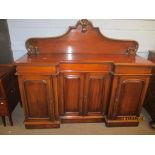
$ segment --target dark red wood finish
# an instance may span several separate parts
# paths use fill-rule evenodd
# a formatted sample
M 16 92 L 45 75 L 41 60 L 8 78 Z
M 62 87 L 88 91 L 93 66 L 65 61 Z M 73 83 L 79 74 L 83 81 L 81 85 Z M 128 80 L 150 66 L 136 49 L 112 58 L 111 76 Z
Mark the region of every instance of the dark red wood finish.
M 11 65 L 0 65 L 0 116 L 2 117 L 3 125 L 6 126 L 5 116 L 8 116 L 11 126 L 13 126 L 12 116 L 11 115 L 14 109 L 20 100 L 19 93 L 18 83 L 17 78 L 15 75 L 15 66 Z
M 75 27 L 70 27 L 67 33 L 60 37 L 48 38 L 31 38 L 26 41 L 26 46 L 28 53 L 18 60 L 16 62 L 20 91 L 25 115 L 25 124 L 26 128 L 47 128 L 60 127 L 60 123 L 85 122 L 105 122 L 107 126 L 136 126 L 139 122 L 134 120 L 124 121 L 120 118 L 123 116 L 139 116 L 140 114 L 147 88 L 153 64 L 149 61 L 135 55 L 138 48 L 138 43 L 135 41 L 119 40 L 107 38 L 101 34 L 98 28 L 94 28 L 92 24 L 87 20 L 80 20 Z

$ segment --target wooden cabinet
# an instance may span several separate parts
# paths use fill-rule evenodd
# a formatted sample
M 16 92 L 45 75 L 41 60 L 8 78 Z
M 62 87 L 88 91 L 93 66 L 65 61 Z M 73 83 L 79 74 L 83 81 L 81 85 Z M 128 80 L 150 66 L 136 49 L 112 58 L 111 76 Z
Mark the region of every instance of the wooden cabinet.
M 87 20 L 80 20 L 75 27 L 70 27 L 67 33 L 66 33 L 60 37 L 50 38 L 31 38 L 26 41 L 27 54 L 18 60 L 16 61 L 18 78 L 25 116 L 25 124 L 26 128 L 48 128 L 59 127 L 60 123 L 97 122 L 104 122 L 108 126 L 137 126 L 139 122 L 134 120 L 122 120 L 123 117 L 128 116 L 134 116 L 138 117 L 140 114 L 151 74 L 153 63 L 136 55 L 138 45 L 137 41 L 118 40 L 107 38 L 101 34 L 98 28 L 94 28 L 92 24 Z
M 0 65 L 0 116 L 2 117 L 3 125 L 6 126 L 6 124 L 5 117 L 8 116 L 11 126 L 13 126 L 12 116 L 11 116 L 13 111 L 20 100 L 19 93 L 18 84 L 17 79 L 15 75 L 15 66 L 11 65 Z

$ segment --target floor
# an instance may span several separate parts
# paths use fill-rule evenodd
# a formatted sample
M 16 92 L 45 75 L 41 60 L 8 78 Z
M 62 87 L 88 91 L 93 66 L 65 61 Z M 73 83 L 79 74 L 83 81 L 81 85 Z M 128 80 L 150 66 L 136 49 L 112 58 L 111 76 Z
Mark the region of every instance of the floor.
M 22 110 L 22 109 L 19 104 L 13 113 L 13 117 L 14 125 L 12 128 L 9 124 L 8 119 L 7 120 L 7 126 L 5 127 L 3 127 L 1 119 L 0 120 L 0 135 L 132 135 L 154 135 L 155 133 L 155 129 L 150 128 L 148 123 L 150 119 L 150 118 L 146 111 L 143 108 L 142 114 L 145 118 L 145 119 L 142 123 L 141 121 L 138 127 L 118 127 L 110 128 L 106 127 L 104 123 L 85 123 L 65 124 L 61 124 L 61 128 L 55 129 L 25 129 L 23 122 L 24 118 Z

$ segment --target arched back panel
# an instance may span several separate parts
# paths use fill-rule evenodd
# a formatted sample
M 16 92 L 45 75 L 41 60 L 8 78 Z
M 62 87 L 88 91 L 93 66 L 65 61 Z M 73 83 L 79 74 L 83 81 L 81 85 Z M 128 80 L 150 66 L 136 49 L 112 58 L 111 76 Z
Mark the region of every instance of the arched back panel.
M 106 37 L 102 35 L 99 29 L 94 27 L 93 26 L 90 21 L 86 20 L 80 20 L 75 27 L 69 27 L 69 30 L 63 35 L 58 37 L 44 38 L 31 38 L 26 41 L 26 46 L 29 55 L 38 54 L 43 54 L 64 53 L 71 53 L 90 54 L 129 54 L 135 55 L 138 48 L 138 44 L 136 41 L 128 40 L 121 40 L 113 39 Z

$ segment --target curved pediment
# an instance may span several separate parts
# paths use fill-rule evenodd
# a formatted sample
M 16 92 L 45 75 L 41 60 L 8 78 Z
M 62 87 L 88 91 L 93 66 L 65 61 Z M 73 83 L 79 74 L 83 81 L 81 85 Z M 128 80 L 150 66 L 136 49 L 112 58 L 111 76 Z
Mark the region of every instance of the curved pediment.
M 136 41 L 128 40 L 121 40 L 109 38 L 105 36 L 100 32 L 99 28 L 95 28 L 89 20 L 84 19 L 79 21 L 78 21 L 75 27 L 69 27 L 69 30 L 63 35 L 57 37 L 45 38 L 31 38 L 26 41 L 26 47 L 28 51 L 28 54 L 31 55 L 36 54 L 34 55 L 43 54 L 64 53 L 78 53 L 83 54 L 81 53 L 88 54 L 129 54 L 135 55 L 138 48 L 138 44 Z

